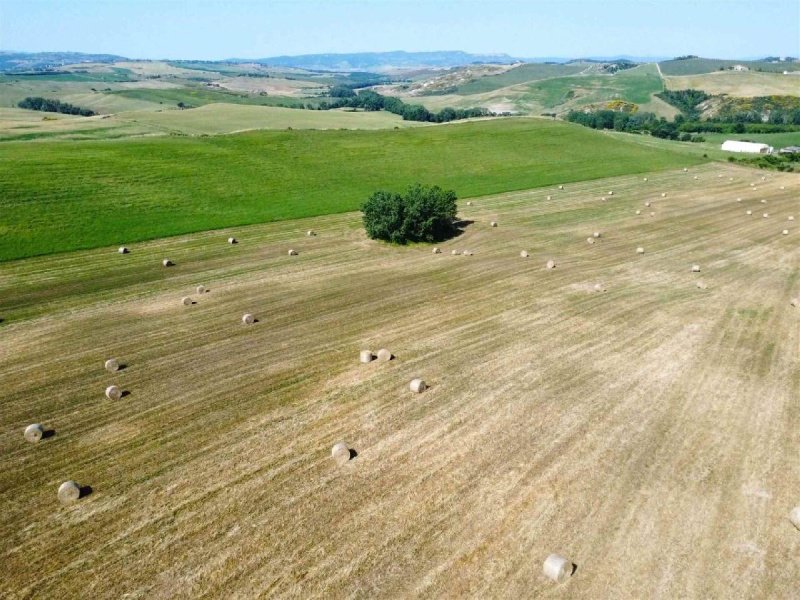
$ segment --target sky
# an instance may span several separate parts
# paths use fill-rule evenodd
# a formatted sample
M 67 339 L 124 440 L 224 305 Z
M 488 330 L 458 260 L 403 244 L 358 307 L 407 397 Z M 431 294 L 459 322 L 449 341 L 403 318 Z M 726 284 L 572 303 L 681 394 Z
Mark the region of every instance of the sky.
M 401 50 L 412 51 L 459 50 L 476 53 L 504 53 L 517 57 L 653 56 L 666 57 L 689 54 L 718 58 L 752 58 L 766 56 L 800 56 L 800 0 L 375 0 L 226 0 L 0 0 L 0 51 L 72 51 L 116 54 L 132 58 L 156 59 L 160 58 L 191 59 L 260 58 L 281 55 Z

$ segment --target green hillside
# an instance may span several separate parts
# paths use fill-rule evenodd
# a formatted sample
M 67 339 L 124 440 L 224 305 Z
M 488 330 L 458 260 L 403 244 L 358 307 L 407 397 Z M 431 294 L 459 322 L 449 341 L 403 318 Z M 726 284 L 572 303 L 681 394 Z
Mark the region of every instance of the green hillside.
M 736 65 L 743 65 L 752 70 L 758 70 L 766 72 L 772 72 L 795 71 L 800 70 L 800 63 L 796 62 L 790 63 L 781 62 L 775 63 L 760 61 L 747 61 L 701 58 L 691 58 L 689 59 L 663 61 L 659 63 L 662 74 L 666 76 L 703 74 L 728 69 Z
M 429 127 L 382 131 L 265 131 L 206 138 L 171 137 L 102 141 L 25 143 L 12 141 L 0 145 L 0 260 L 85 248 L 119 244 L 196 231 L 355 210 L 377 188 L 400 189 L 417 180 L 453 189 L 462 197 L 697 164 L 705 159 L 673 150 L 650 148 L 571 124 L 534 119 L 504 119 Z

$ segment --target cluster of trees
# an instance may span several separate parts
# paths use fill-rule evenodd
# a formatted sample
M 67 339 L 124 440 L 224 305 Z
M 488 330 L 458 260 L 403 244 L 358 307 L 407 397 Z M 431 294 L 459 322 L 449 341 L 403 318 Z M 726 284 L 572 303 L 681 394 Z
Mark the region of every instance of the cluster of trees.
M 756 157 L 737 157 L 729 156 L 728 161 L 748 164 L 759 168 L 776 170 L 786 172 L 792 172 L 800 161 L 800 154 L 773 154 L 771 155 L 760 155 Z
M 457 212 L 456 195 L 453 190 L 444 190 L 437 186 L 424 186 L 418 183 L 409 187 L 404 195 L 387 191 L 375 191 L 362 206 L 363 221 L 367 235 L 372 239 L 378 239 L 400 244 L 411 242 L 432 242 L 444 240 L 455 234 L 457 230 L 455 222 Z
M 588 112 L 578 111 L 572 111 L 566 116 L 566 120 L 597 129 L 610 129 L 632 133 L 647 132 L 656 137 L 675 140 L 701 142 L 706 140 L 702 137 L 680 129 L 680 124 L 677 120 L 672 122 L 648 112 L 636 113 L 621 112 L 608 109 Z
M 791 131 L 800 125 L 800 98 L 793 96 L 768 96 L 748 98 L 725 98 L 721 100 L 716 114 L 704 121 L 700 121 L 701 116 L 698 105 L 712 97 L 701 90 L 687 89 L 660 92 L 656 95 L 680 110 L 683 121 L 694 123 L 692 131 L 711 131 L 729 133 L 780 131 Z M 789 126 L 783 129 L 772 128 L 762 131 L 746 127 L 747 123 L 759 126 L 766 124 L 776 126 Z
M 92 116 L 96 114 L 94 111 L 87 109 L 78 107 L 68 103 L 62 102 L 56 99 L 48 99 L 40 97 L 27 97 L 18 103 L 18 107 L 25 109 L 49 112 L 54 112 L 66 114 L 85 116 Z
M 369 111 L 385 110 L 401 116 L 404 120 L 441 123 L 468 118 L 490 116 L 490 112 L 483 108 L 456 109 L 452 108 L 445 108 L 435 114 L 421 105 L 407 104 L 398 98 L 384 96 L 372 90 L 364 90 L 349 97 L 340 97 L 331 102 L 320 102 L 318 109 L 323 110 L 342 108 L 358 108 Z
M 697 107 L 701 103 L 709 99 L 711 97 L 703 91 L 692 89 L 684 90 L 666 90 L 656 94 L 655 95 L 663 100 L 679 109 L 684 116 L 689 120 L 700 120 L 700 112 Z

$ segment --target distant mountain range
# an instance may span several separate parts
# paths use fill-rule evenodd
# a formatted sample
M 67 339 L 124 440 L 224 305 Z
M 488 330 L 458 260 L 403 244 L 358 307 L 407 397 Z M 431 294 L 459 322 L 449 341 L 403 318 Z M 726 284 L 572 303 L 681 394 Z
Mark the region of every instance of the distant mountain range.
M 117 61 L 128 60 L 124 57 L 108 54 L 90 54 L 74 52 L 41 52 L 37 53 L 15 52 L 0 52 L 0 71 L 21 71 L 46 69 L 70 64 L 87 63 L 112 63 Z
M 472 64 L 513 64 L 521 60 L 505 54 L 474 54 L 457 51 L 413 52 L 394 51 L 390 52 L 372 52 L 337 54 L 314 54 L 294 56 L 280 56 L 257 59 L 231 59 L 231 62 L 254 63 L 278 67 L 298 68 L 311 70 L 350 71 L 381 70 L 391 68 L 451 67 Z
M 294 68 L 318 71 L 379 71 L 391 69 L 436 68 L 445 68 L 476 64 L 512 64 L 522 62 L 541 63 L 545 62 L 562 63 L 583 61 L 600 62 L 661 62 L 672 57 L 651 57 L 624 55 L 602 57 L 596 56 L 582 58 L 568 57 L 514 57 L 507 54 L 474 54 L 460 51 L 411 52 L 393 51 L 388 52 L 337 53 L 271 57 L 258 59 L 236 58 L 220 61 L 201 61 L 212 63 L 258 64 L 276 67 Z M 70 52 L 0 52 L 0 71 L 18 71 L 45 70 L 70 64 L 91 63 L 111 63 L 119 61 L 136 60 L 117 55 Z

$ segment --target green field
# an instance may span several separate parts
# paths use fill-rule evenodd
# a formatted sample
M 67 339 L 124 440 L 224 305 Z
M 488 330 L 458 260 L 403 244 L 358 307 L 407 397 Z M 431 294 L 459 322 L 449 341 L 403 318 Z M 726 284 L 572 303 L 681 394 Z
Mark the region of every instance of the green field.
M 587 64 L 561 64 L 527 63 L 511 69 L 501 74 L 483 77 L 458 87 L 455 93 L 463 95 L 479 94 L 496 90 L 501 88 L 533 81 L 557 77 L 562 77 L 579 73 L 586 68 Z
M 536 119 L 502 119 L 400 130 L 368 131 L 265 131 L 206 138 L 163 137 L 100 142 L 6 143 L 0 145 L 0 260 L 117 244 L 230 226 L 352 211 L 373 191 L 382 187 L 397 190 L 417 180 L 454 189 L 461 198 L 564 182 L 673 168 L 702 162 L 704 158 L 683 153 L 680 149 L 650 148 L 575 125 Z
M 769 72 L 795 71 L 800 70 L 800 63 L 772 63 L 757 61 L 746 61 L 700 58 L 681 60 L 671 60 L 660 62 L 659 65 L 663 75 L 667 76 L 682 75 L 695 75 L 715 72 L 721 69 L 727 69 L 736 65 L 743 65 L 753 70 L 759 70 Z
M 334 110 L 325 111 L 303 110 L 277 107 L 255 106 L 232 104 L 208 104 L 198 108 L 187 110 L 167 110 L 159 112 L 146 111 L 126 113 L 114 121 L 125 121 L 169 133 L 178 133 L 192 135 L 208 135 L 232 133 L 257 129 L 391 129 L 397 127 L 403 128 L 429 125 L 421 122 L 405 121 L 399 116 L 385 111 L 375 111 L 371 112 Z

